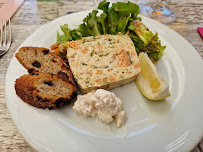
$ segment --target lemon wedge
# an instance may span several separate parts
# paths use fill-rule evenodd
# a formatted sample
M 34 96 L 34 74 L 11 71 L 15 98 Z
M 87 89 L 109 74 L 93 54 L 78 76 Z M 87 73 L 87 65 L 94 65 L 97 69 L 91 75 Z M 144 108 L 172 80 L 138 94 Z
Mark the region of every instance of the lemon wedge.
M 156 70 L 156 68 L 146 53 L 143 52 L 139 54 L 139 58 L 141 66 L 141 73 L 139 74 L 138 75 L 136 79 L 136 83 L 139 89 L 146 98 L 153 100 L 161 100 L 171 96 L 170 92 L 169 91 L 169 87 L 167 83 L 159 76 Z

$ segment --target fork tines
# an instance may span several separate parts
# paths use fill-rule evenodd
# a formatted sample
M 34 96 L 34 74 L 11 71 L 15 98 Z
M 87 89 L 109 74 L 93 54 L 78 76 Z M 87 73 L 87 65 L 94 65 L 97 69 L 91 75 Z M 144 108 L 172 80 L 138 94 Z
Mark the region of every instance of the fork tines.
M 1 26 L 0 31 L 0 56 L 1 56 L 6 53 L 9 49 L 11 44 L 11 29 L 10 18 L 8 19 L 4 18 L 6 19 L 0 19 L 0 28 Z M 7 25 L 8 23 L 8 27 Z

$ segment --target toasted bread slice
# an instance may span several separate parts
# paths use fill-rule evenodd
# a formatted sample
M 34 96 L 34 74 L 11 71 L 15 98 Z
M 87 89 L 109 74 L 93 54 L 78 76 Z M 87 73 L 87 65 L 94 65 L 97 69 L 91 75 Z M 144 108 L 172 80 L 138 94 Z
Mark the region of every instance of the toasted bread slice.
M 72 73 L 69 67 L 66 66 L 62 59 L 53 53 L 50 52 L 49 49 L 40 47 L 21 47 L 17 53 L 15 55 L 19 62 L 27 69 L 29 73 L 37 72 L 46 73 L 57 75 L 65 79 L 69 79 L 73 84 L 74 82 L 74 81 Z
M 40 108 L 47 108 L 51 109 L 56 108 L 62 105 L 69 104 L 71 100 L 75 98 L 77 94 L 76 93 L 76 88 L 74 84 L 67 79 L 64 79 L 58 76 L 42 73 L 37 73 L 33 75 L 29 74 L 27 74 L 22 76 L 16 80 L 15 85 L 16 94 L 25 102 L 35 107 Z
M 125 84 L 135 80 L 138 73 L 140 73 L 141 69 L 140 63 L 133 43 L 130 37 L 126 33 L 126 35 L 119 34 L 117 35 L 105 35 L 93 37 L 86 37 L 80 40 L 68 42 L 64 44 L 60 44 L 64 46 L 59 48 L 67 47 L 67 56 L 72 73 L 82 92 L 85 93 L 95 89 L 101 88 L 109 90 L 109 89 L 118 87 Z

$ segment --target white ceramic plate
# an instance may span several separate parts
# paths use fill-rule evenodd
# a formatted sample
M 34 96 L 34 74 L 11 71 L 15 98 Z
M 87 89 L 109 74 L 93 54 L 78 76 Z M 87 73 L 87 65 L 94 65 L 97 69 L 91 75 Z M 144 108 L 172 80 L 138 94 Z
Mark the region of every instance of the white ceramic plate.
M 121 152 L 125 151 L 129 152 L 140 151 L 161 152 L 165 151 L 169 152 L 176 151 L 187 151 L 191 150 L 196 146 L 203 136 L 203 73 L 203 63 L 201 58 L 195 49 L 183 38 L 178 34 L 169 28 L 149 18 L 142 17 L 145 24 L 153 31 L 157 31 L 162 42 L 167 47 L 163 56 L 157 66 L 157 70 L 169 84 L 172 96 L 163 101 L 150 101 L 143 97 L 134 82 L 112 90 L 116 95 L 122 99 L 125 111 L 127 112 L 128 118 L 125 126 L 119 129 L 115 128 L 115 124 L 108 125 L 101 123 L 98 119 L 90 118 L 84 118 L 77 114 L 71 109 L 73 105 L 68 105 L 62 108 L 55 110 L 47 110 L 37 109 L 25 103 L 16 95 L 14 87 L 14 81 L 27 72 L 13 56 L 9 66 L 6 77 L 6 102 L 11 116 L 15 124 L 28 143 L 38 151 L 48 151 L 63 152 L 72 151 L 95 152 L 114 151 Z M 25 40 L 21 46 L 28 46 L 49 47 L 56 42 L 56 30 L 60 30 L 59 26 L 68 23 L 72 29 L 76 25 L 80 24 L 88 12 L 80 12 L 59 18 L 41 27 Z

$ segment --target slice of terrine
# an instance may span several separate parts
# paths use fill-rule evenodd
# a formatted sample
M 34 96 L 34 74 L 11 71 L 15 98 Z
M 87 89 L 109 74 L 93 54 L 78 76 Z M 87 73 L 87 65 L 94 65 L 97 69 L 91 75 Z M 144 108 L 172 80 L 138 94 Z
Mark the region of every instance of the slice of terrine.
M 138 73 L 140 73 L 141 69 L 140 63 L 133 43 L 130 37 L 126 33 L 126 35 L 119 34 L 117 35 L 105 35 L 93 37 L 86 37 L 80 40 L 68 42 L 62 45 L 67 48 L 67 56 L 71 70 L 73 74 L 75 79 L 83 93 L 86 93 L 92 90 L 100 88 L 107 89 L 107 90 L 121 86 L 135 80 Z

